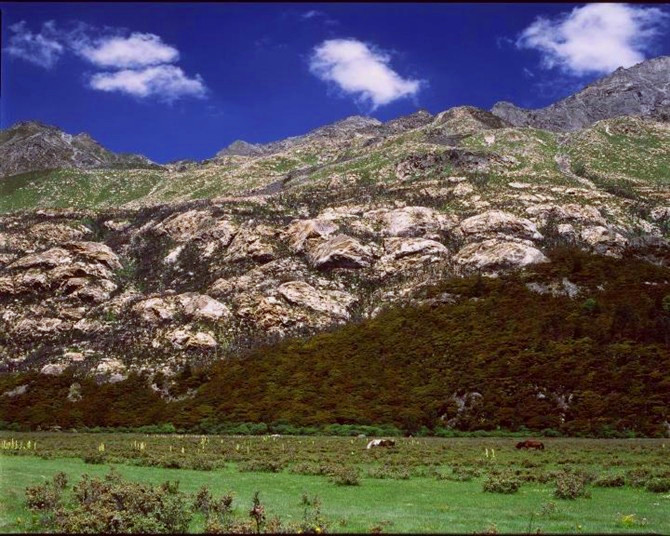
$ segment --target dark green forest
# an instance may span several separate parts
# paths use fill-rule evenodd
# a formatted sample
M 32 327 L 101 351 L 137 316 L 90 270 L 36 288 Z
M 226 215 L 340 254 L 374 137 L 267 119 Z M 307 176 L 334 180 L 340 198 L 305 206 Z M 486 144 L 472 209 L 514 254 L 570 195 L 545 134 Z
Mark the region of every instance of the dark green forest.
M 287 340 L 272 346 L 259 347 L 204 368 L 186 368 L 175 378 L 132 376 L 119 383 L 98 385 L 92 378 L 16 373 L 0 377 L 0 393 L 27 384 L 25 394 L 0 397 L 0 420 L 9 425 L 34 429 L 58 425 L 64 428 L 129 427 L 170 423 L 178 430 L 212 433 L 228 430 L 232 423 L 265 423 L 317 428 L 329 425 L 391 425 L 412 434 L 443 430 L 520 430 L 549 431 L 556 434 L 608 436 L 626 434 L 660 436 L 666 433 L 670 416 L 670 269 L 627 256 L 621 259 L 590 255 L 568 247 L 550 251 L 551 263 L 496 278 L 476 276 L 448 279 L 424 292 L 426 300 L 448 293 L 456 297 L 456 303 L 392 308 L 376 317 L 307 338 Z M 581 289 L 577 297 L 530 291 L 528 282 L 560 282 L 564 277 Z M 67 400 L 74 381 L 80 384 L 81 400 Z M 170 400 L 148 387 L 152 381 L 170 392 Z M 467 404 L 459 409 L 458 397 Z

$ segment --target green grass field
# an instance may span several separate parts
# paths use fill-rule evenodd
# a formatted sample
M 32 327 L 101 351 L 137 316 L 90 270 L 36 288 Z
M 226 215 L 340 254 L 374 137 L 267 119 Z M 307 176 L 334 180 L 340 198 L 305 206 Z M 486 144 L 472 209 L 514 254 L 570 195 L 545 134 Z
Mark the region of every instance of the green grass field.
M 319 495 L 330 532 L 368 532 L 376 527 L 386 532 L 516 532 L 607 533 L 640 532 L 670 533 L 670 492 L 654 493 L 631 480 L 637 472 L 648 478 L 670 476 L 669 452 L 663 440 L 606 440 L 546 439 L 546 451 L 517 451 L 514 439 L 498 438 L 420 439 L 398 438 L 395 449 L 365 450 L 367 438 L 239 437 L 154 436 L 130 434 L 1 433 L 0 438 L 0 532 L 20 532 L 34 529 L 29 522 L 32 514 L 24 505 L 25 487 L 49 480 L 57 471 L 64 471 L 72 484 L 84 473 L 103 476 L 113 464 L 126 479 L 156 484 L 179 479 L 181 492 L 194 493 L 204 484 L 216 495 L 234 491 L 234 514 L 244 518 L 256 490 L 270 515 L 278 515 L 285 522 L 298 521 L 303 514 L 302 495 Z M 578 470 L 591 474 L 590 497 L 565 500 L 554 498 L 555 472 L 563 469 Z M 488 475 L 513 472 L 522 484 L 515 494 L 484 493 L 481 485 Z M 359 486 L 338 486 L 326 474 L 316 475 L 321 467 L 331 468 L 351 467 L 361 474 Z M 627 483 L 620 487 L 600 487 L 597 482 L 605 475 L 625 475 Z M 455 481 L 451 475 L 467 469 L 474 476 L 466 481 Z M 192 532 L 203 531 L 204 518 L 196 515 L 191 524 Z M 165 466 L 193 466 L 201 469 L 169 468 Z

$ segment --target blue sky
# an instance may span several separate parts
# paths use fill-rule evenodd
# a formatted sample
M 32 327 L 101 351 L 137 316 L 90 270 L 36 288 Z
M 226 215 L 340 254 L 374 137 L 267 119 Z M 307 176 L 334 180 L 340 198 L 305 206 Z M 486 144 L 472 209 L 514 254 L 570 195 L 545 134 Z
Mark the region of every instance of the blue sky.
M 524 107 L 540 107 L 556 101 L 617 68 L 670 52 L 669 8 L 638 4 L 316 4 L 0 3 L 3 12 L 1 125 L 3 129 L 17 121 L 33 119 L 58 126 L 71 133 L 87 132 L 111 150 L 141 153 L 160 163 L 182 158 L 205 159 L 236 139 L 263 143 L 295 135 L 354 114 L 371 115 L 383 121 L 424 108 L 433 113 L 464 103 L 488 109 L 498 100 L 507 100 Z

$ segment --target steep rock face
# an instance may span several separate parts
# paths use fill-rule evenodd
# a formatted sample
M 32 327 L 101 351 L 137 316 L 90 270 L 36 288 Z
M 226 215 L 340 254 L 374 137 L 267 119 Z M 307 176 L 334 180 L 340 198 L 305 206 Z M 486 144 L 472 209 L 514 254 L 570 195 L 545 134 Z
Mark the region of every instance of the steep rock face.
M 35 122 L 22 122 L 0 132 L 0 177 L 46 169 L 65 168 L 125 167 L 144 167 L 157 166 L 145 157 L 138 155 L 130 155 L 114 154 L 100 145 L 87 134 L 83 133 L 75 136 L 66 133 L 55 127 Z
M 644 61 L 627 69 L 619 68 L 613 73 L 587 86 L 579 92 L 545 108 L 533 110 L 522 109 L 508 102 L 497 102 L 492 109 L 492 113 L 516 126 L 528 126 L 557 131 L 571 131 L 586 127 L 600 120 L 614 117 L 635 115 L 652 116 L 661 119 L 667 117 L 670 110 L 670 55 Z
M 544 254 L 528 242 L 491 239 L 482 242 L 471 244 L 462 249 L 455 257 L 455 261 L 468 271 L 477 271 L 494 272 L 501 269 L 508 269 L 512 267 L 520 268 L 533 264 L 548 262 L 549 260 Z
M 316 246 L 309 252 L 308 257 L 311 264 L 315 267 L 323 269 L 336 268 L 361 268 L 370 266 L 374 256 L 373 249 L 369 246 L 364 245 L 354 238 L 343 234 L 340 234 Z
M 517 236 L 534 240 L 543 238 L 533 223 L 526 219 L 517 217 L 512 214 L 497 210 L 490 210 L 466 219 L 460 223 L 460 231 L 465 235 L 480 236 L 487 236 L 502 233 L 508 233 Z
M 306 307 L 311 310 L 346 320 L 350 318 L 347 307 L 356 300 L 351 294 L 344 292 L 335 290 L 327 291 L 320 291 L 305 282 L 299 281 L 293 281 L 282 284 L 277 291 L 291 304 Z

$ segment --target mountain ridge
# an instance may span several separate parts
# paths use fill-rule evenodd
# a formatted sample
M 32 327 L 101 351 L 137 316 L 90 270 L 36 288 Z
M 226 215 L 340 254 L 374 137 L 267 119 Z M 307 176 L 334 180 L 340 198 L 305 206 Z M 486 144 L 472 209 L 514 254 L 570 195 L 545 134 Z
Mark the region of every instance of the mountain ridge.
M 500 101 L 491 108 L 491 112 L 517 126 L 529 126 L 557 131 L 571 131 L 586 127 L 599 120 L 630 115 L 655 116 L 667 118 L 670 107 L 670 56 L 661 56 L 646 60 L 628 68 L 620 67 L 612 73 L 589 84 L 576 93 L 546 107 L 537 109 L 528 109 L 520 108 L 507 101 Z
M 69 134 L 57 127 L 38 121 L 20 121 L 5 129 L 0 131 L 0 177 L 15 175 L 47 169 L 69 168 L 82 169 L 101 167 L 156 167 L 155 163 L 142 155 L 119 153 L 113 153 L 102 146 L 87 133 L 82 132 L 76 135 Z
M 627 69 L 621 68 L 589 84 L 573 95 L 540 109 L 524 109 L 506 101 L 498 101 L 489 112 L 472 106 L 459 106 L 431 115 L 425 109 L 383 122 L 371 117 L 354 115 L 314 129 L 304 134 L 265 143 L 253 143 L 237 139 L 210 158 L 195 164 L 200 165 L 237 157 L 253 158 L 274 155 L 313 141 L 323 139 L 337 139 L 363 135 L 372 138 L 383 138 L 409 130 L 425 127 L 460 109 L 479 110 L 470 115 L 489 113 L 505 122 L 495 125 L 499 128 L 505 125 L 538 128 L 554 131 L 573 131 L 588 127 L 600 120 L 622 116 L 641 115 L 664 121 L 670 120 L 670 56 L 659 56 L 642 62 Z M 106 149 L 85 133 L 74 135 L 66 133 L 57 127 L 37 121 L 21 121 L 0 132 L 0 178 L 30 172 L 54 169 L 85 169 L 119 168 L 152 169 L 184 167 L 184 159 L 161 167 L 142 155 L 128 154 L 116 154 Z M 453 133 L 448 133 L 442 138 L 453 141 Z

